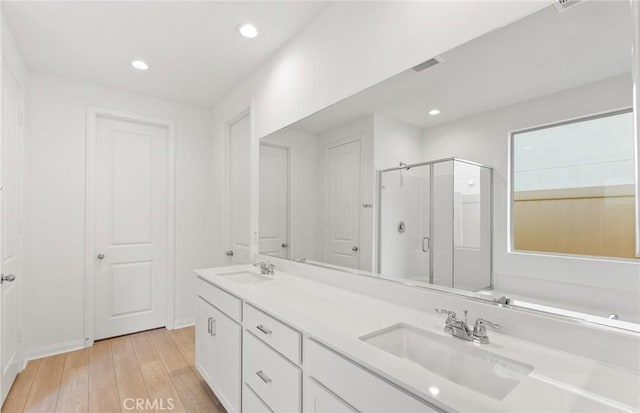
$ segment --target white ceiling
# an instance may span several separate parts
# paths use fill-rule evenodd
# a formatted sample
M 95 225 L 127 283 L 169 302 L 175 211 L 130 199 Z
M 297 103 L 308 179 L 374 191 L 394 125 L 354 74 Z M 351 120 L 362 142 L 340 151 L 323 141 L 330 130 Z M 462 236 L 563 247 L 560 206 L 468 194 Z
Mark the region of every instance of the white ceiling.
M 289 39 L 321 13 L 328 3 L 301 1 L 245 2 L 239 1 L 216 2 L 162 1 L 157 2 L 135 1 L 120 2 L 104 1 L 77 2 L 69 1 L 2 1 L 3 13 L 30 70 L 78 80 L 93 82 L 124 90 L 211 108 Z M 251 40 L 240 37 L 235 29 L 238 23 L 250 22 L 259 28 L 260 36 Z M 148 72 L 140 72 L 130 67 L 130 61 L 136 58 L 144 59 L 152 66 Z
M 629 2 L 584 1 L 561 13 L 551 6 L 510 25 L 497 30 L 443 54 L 444 62 L 421 72 L 409 70 L 296 123 L 293 127 L 312 133 L 318 133 L 353 119 L 376 113 L 423 128 L 432 126 L 598 81 L 630 72 L 632 31 Z M 433 108 L 441 109 L 441 115 L 431 117 L 426 113 Z

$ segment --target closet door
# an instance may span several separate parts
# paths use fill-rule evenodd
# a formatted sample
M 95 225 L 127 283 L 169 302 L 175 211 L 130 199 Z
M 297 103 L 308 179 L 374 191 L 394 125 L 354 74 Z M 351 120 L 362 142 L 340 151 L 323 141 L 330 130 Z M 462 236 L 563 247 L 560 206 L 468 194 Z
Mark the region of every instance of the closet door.
M 2 368 L 1 387 L 1 403 L 5 399 L 15 379 L 19 369 L 18 352 L 18 305 L 19 295 L 18 284 L 20 276 L 19 259 L 20 218 L 19 213 L 20 153 L 20 141 L 23 127 L 22 98 L 22 90 L 7 65 L 3 63 L 2 104 L 2 138 L 0 151 L 2 155 L 0 159 L 2 166 L 0 185 L 4 188 L 0 191 L 1 203 L 1 238 L 0 242 L 2 281 L 0 285 L 1 325 L 1 364 Z

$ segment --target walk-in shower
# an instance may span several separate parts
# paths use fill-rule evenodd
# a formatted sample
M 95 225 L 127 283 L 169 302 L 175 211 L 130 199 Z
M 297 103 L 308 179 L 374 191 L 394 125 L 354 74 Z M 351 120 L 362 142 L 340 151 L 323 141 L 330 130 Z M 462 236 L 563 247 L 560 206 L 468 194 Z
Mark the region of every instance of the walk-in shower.
M 386 276 L 462 289 L 469 291 L 477 291 L 492 287 L 492 168 L 462 159 L 452 158 L 395 167 L 378 172 L 378 192 L 379 196 L 377 250 L 377 271 Z

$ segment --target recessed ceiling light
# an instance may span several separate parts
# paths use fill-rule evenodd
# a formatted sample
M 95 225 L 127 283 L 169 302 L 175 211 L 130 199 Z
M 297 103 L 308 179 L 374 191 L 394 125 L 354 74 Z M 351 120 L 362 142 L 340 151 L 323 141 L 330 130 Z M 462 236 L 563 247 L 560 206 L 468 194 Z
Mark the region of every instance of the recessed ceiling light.
M 437 396 L 440 392 L 439 388 L 434 386 L 429 386 L 429 391 L 432 395 Z
M 253 38 L 257 37 L 258 33 L 257 29 L 254 25 L 246 23 L 248 24 L 242 24 L 238 25 L 236 29 L 243 37 L 248 38 Z
M 136 69 L 138 70 L 145 71 L 149 69 L 149 65 L 146 62 L 142 60 L 134 60 L 131 62 L 131 66 Z
M 428 114 L 433 116 L 436 115 L 440 114 L 440 110 L 438 109 L 433 109 L 429 111 Z

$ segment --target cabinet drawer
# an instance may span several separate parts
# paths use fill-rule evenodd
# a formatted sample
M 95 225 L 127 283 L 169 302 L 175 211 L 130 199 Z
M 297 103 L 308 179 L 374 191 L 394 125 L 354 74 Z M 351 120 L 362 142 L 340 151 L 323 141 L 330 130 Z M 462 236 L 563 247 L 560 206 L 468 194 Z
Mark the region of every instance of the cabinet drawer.
M 244 384 L 242 409 L 243 413 L 272 413 L 272 412 L 248 385 Z
M 390 383 L 369 372 L 363 368 L 312 340 L 305 340 L 305 375 L 314 379 L 354 408 L 361 412 L 387 412 L 391 413 L 400 412 L 410 413 L 419 412 L 437 412 L 442 411 L 435 408 L 426 402 L 414 397 Z M 309 395 L 305 391 L 305 400 Z M 309 404 L 310 400 L 306 400 L 305 404 Z
M 301 359 L 301 334 L 297 331 L 259 310 L 245 303 L 244 308 L 244 320 L 243 324 L 245 328 L 286 357 L 295 363 L 300 365 Z
M 299 368 L 292 364 L 282 356 L 251 334 L 245 330 L 243 336 L 243 377 L 245 382 L 267 405 L 275 413 L 284 413 L 301 412 L 301 373 Z
M 237 322 L 242 322 L 242 303 L 240 299 L 232 295 L 202 279 L 198 277 L 198 282 L 196 291 L 198 295 L 216 307 Z

